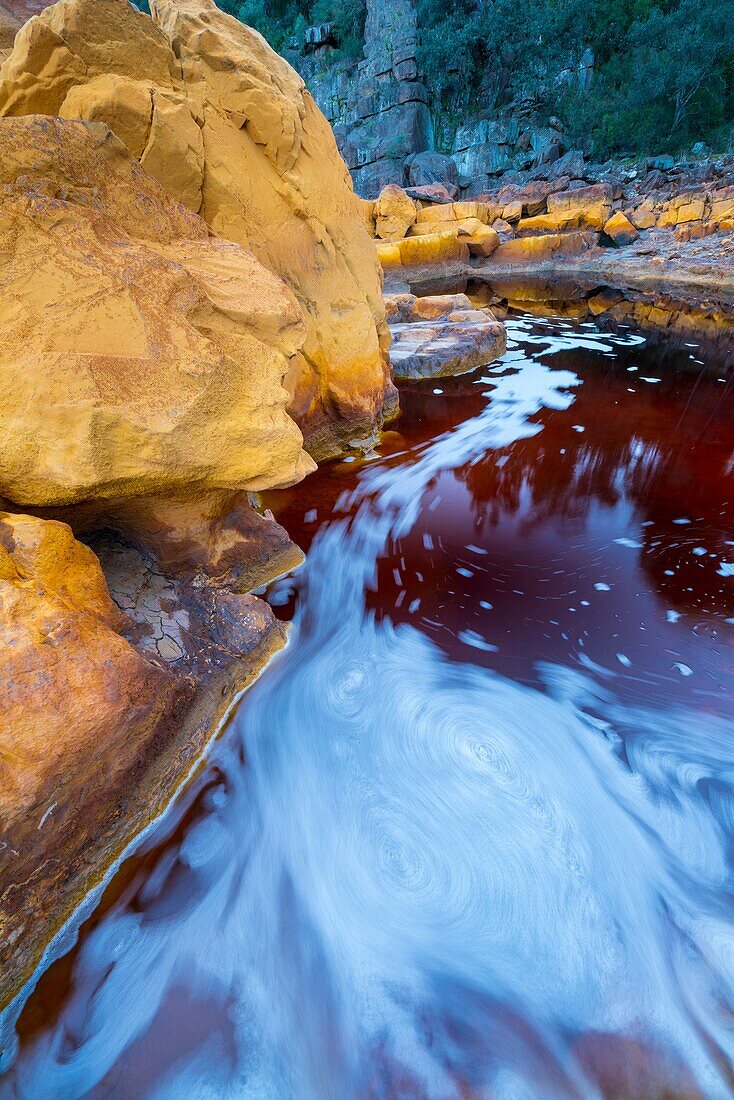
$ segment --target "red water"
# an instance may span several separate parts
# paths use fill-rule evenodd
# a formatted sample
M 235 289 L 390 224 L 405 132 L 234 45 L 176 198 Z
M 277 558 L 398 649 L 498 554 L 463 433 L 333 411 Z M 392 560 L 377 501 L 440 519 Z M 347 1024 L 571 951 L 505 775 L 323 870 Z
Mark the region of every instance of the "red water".
M 734 948 L 731 863 L 734 834 L 734 385 L 691 355 L 689 372 L 639 342 L 568 322 L 512 319 L 507 359 L 472 376 L 403 388 L 400 419 L 372 456 L 334 462 L 292 490 L 268 495 L 266 503 L 308 554 L 307 566 L 269 590 L 277 615 L 294 621 L 291 643 L 248 694 L 201 776 L 113 880 L 73 949 L 45 972 L 7 1037 L 2 1096 L 28 1097 L 403 1097 L 726 1097 L 733 1090 Z

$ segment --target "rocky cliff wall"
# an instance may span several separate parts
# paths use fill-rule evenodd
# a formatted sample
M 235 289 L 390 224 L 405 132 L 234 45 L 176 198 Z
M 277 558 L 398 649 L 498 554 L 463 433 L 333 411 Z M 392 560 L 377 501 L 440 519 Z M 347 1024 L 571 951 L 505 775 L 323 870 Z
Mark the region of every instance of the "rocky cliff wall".
M 365 197 L 374 198 L 387 182 L 403 182 L 404 161 L 413 154 L 432 149 L 434 141 L 427 89 L 420 79 L 416 58 L 417 30 L 414 0 L 367 0 L 364 59 L 357 64 L 329 64 L 333 51 L 328 44 L 298 60 L 299 67 L 324 114 L 333 127 L 338 146 L 352 175 L 357 191 Z

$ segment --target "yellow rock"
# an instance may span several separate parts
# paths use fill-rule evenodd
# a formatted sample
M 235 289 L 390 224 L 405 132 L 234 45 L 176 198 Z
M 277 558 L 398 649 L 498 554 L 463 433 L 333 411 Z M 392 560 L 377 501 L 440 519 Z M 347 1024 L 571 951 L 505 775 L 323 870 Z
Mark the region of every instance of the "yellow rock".
M 376 240 L 377 256 L 383 270 L 388 271 L 402 267 L 402 260 L 399 242 L 392 242 Z
M 460 236 L 466 240 L 471 255 L 477 257 L 489 257 L 499 245 L 500 239 L 496 230 L 474 218 L 466 218 L 458 223 Z
M 289 289 L 241 246 L 211 238 L 203 221 L 167 197 L 104 126 L 41 117 L 1 120 L 0 205 L 0 418 L 0 494 L 22 505 L 48 506 L 97 499 L 212 488 L 260 488 L 294 483 L 314 465 L 302 450 L 302 436 L 286 412 L 287 394 L 281 381 L 305 333 L 300 310 Z
M 617 211 L 604 225 L 604 231 L 618 246 L 622 246 L 633 243 L 639 236 L 639 232 L 625 214 L 621 211 Z
M 403 238 L 416 220 L 416 207 L 414 202 L 401 187 L 395 184 L 388 184 L 382 190 L 374 206 L 376 236 L 384 240 L 398 240 Z
M 468 260 L 468 248 L 465 242 L 459 239 L 454 231 L 448 230 L 414 238 L 406 238 L 402 241 L 398 242 L 403 266 L 410 266 L 437 263 L 438 264 L 456 260 Z
M 556 229 L 586 227 L 600 230 L 611 216 L 612 210 L 612 188 L 606 184 L 596 184 L 589 186 L 550 194 L 547 199 L 548 218 L 555 219 L 555 224 L 548 224 L 545 228 Z M 534 218 L 526 220 L 525 226 L 529 228 L 529 223 L 538 221 Z
M 159 0 L 151 5 L 155 22 L 123 0 L 61 0 L 19 31 L 13 52 L 0 70 L 0 114 L 72 114 L 107 123 L 172 195 L 202 215 L 217 235 L 248 247 L 264 266 L 288 283 L 304 311 L 307 332 L 300 348 L 293 353 L 285 383 L 291 395 L 289 410 L 304 430 L 309 450 L 319 458 L 337 452 L 346 439 L 373 433 L 396 405 L 388 364 L 389 333 L 385 321 L 379 264 L 364 227 L 364 216 L 330 129 L 298 75 L 255 32 L 218 10 L 212 0 Z
M 416 220 L 417 224 L 430 224 L 436 229 L 435 223 L 448 223 L 456 220 L 454 212 L 454 204 L 450 203 L 431 203 L 420 208 L 417 212 Z
M 478 220 L 485 224 L 489 224 L 490 208 L 488 204 L 476 201 L 461 201 L 453 203 L 427 205 L 417 211 L 417 223 L 427 223 L 459 221 L 470 218 Z
M 596 244 L 596 234 L 580 232 L 559 233 L 532 237 L 520 237 L 501 243 L 492 256 L 493 263 L 516 263 L 539 262 L 553 258 L 556 254 L 569 255 L 577 255 Z

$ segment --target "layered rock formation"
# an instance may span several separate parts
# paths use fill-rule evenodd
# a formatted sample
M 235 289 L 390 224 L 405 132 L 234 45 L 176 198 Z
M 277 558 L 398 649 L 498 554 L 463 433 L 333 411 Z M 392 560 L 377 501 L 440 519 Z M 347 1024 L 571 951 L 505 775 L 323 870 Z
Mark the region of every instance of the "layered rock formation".
M 152 5 L 155 24 L 124 0 L 62 0 L 23 27 L 0 74 L 0 116 L 40 113 L 105 122 L 170 194 L 201 215 L 218 236 L 248 247 L 266 268 L 287 282 L 302 308 L 306 323 L 305 338 L 292 355 L 286 382 L 291 394 L 290 412 L 302 428 L 309 451 L 318 458 L 338 452 L 349 440 L 372 436 L 396 404 L 387 361 L 388 334 L 381 297 L 379 268 L 363 229 L 361 212 L 329 128 L 297 74 L 253 31 L 217 10 L 212 0 L 159 0 Z
M 476 309 L 465 294 L 432 295 L 421 297 L 406 293 L 388 297 L 387 304 L 393 341 L 392 361 L 396 380 L 411 380 L 461 375 L 487 365 L 503 355 L 506 349 L 505 329 L 489 308 Z
M 229 703 L 284 640 L 283 629 L 260 599 L 201 585 L 187 585 L 165 576 L 154 560 L 109 537 L 95 547 L 105 565 L 106 579 L 95 553 L 75 540 L 67 524 L 24 515 L 0 513 L 0 676 L 4 685 L 0 730 L 0 1005 L 4 1005 L 35 966 L 45 946 L 133 835 L 161 811 L 198 758 Z
M 314 466 L 303 452 L 301 434 L 287 414 L 283 376 L 305 333 L 300 311 L 290 291 L 240 246 L 211 238 L 202 220 L 168 199 L 159 186 L 139 168 L 106 127 L 37 117 L 0 120 L 2 206 L 0 210 L 0 322 L 4 338 L 0 347 L 0 427 L 4 442 L 0 463 L 1 492 L 21 505 L 45 506 L 204 488 L 258 489 L 272 484 L 291 484 Z

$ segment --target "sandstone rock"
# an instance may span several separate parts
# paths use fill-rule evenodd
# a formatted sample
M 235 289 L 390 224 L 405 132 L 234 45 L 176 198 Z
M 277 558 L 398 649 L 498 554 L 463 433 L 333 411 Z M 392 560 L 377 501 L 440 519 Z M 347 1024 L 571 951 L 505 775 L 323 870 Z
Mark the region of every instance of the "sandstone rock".
M 404 324 L 398 323 L 391 326 L 393 337 L 393 369 L 397 380 L 446 377 L 467 373 L 489 363 L 504 354 L 506 343 L 504 325 L 496 320 L 489 309 L 474 310 L 467 309 L 449 313 L 445 319 Z
M 170 200 L 105 127 L 39 117 L 0 120 L 2 206 L 0 210 L 0 321 L 4 338 L 0 346 L 0 427 L 4 443 L 0 460 L 0 493 L 22 505 L 45 506 L 201 488 L 257 489 L 294 483 L 313 466 L 302 450 L 300 433 L 287 415 L 283 376 L 304 335 L 301 313 L 289 289 L 239 245 L 210 238 L 204 222 Z
M 657 216 L 653 209 L 642 205 L 633 210 L 628 212 L 629 219 L 635 228 L 639 230 L 644 230 L 652 228 L 657 225 Z
M 432 295 L 414 298 L 409 309 L 404 308 L 401 312 L 401 319 L 407 322 L 418 321 L 428 321 L 444 318 L 458 310 L 471 310 L 472 306 L 470 300 L 465 293 L 453 294 Z
M 713 223 L 720 223 L 725 220 L 734 218 L 734 185 L 731 185 L 714 189 L 711 194 L 711 205 L 710 218 Z
M 617 211 L 605 224 L 603 228 L 606 235 L 612 239 L 617 246 L 622 246 L 630 244 L 639 238 L 639 232 L 632 223 L 622 211 Z
M 465 219 L 458 223 L 460 237 L 465 237 L 472 256 L 485 258 L 491 255 L 500 244 L 500 238 L 496 230 L 480 222 L 476 219 Z
M 0 1006 L 4 1006 L 31 972 L 48 942 L 138 830 L 160 812 L 196 762 L 236 690 L 241 689 L 284 640 L 284 633 L 267 606 L 253 596 L 237 596 L 198 586 L 183 603 L 173 584 L 145 563 L 141 584 L 122 557 L 111 570 L 117 603 L 112 601 L 99 562 L 90 549 L 75 540 L 67 524 L 0 512 L 0 675 L 4 686 L 0 724 Z M 118 609 L 127 599 L 132 619 Z
M 16 33 L 26 21 L 39 12 L 46 6 L 44 0 L 0 0 L 0 65 L 11 52 Z
M 548 218 L 555 220 L 555 229 L 586 227 L 600 230 L 612 214 L 612 188 L 607 184 L 597 184 L 550 194 L 547 201 Z
M 511 224 L 519 222 L 522 216 L 523 209 L 523 205 L 522 201 L 518 200 L 517 201 L 513 201 L 504 206 L 502 214 L 502 219 Z
M 415 221 L 417 212 L 414 201 L 408 197 L 402 188 L 394 184 L 388 184 L 381 192 L 375 203 L 375 221 L 377 237 L 384 240 L 397 240 L 403 238 Z
M 514 230 L 512 225 L 501 218 L 496 218 L 492 224 L 492 228 L 497 232 L 500 242 L 501 243 L 514 237 Z
M 405 238 L 401 241 L 378 243 L 378 256 L 385 270 L 401 267 L 405 268 L 429 266 L 438 270 L 459 269 L 469 261 L 469 250 L 467 244 L 459 238 L 455 228 L 423 235 Z
M 493 264 L 512 263 L 535 263 L 549 260 L 558 255 L 571 256 L 578 255 L 596 245 L 598 239 L 596 233 L 586 232 L 569 232 L 565 233 L 520 237 L 500 244 L 491 257 Z
M 594 317 L 598 316 L 612 309 L 625 299 L 621 291 L 605 288 L 588 298 L 588 308 Z
M 199 212 L 218 235 L 250 249 L 265 267 L 287 282 L 305 313 L 306 339 L 293 353 L 285 383 L 291 394 L 290 411 L 304 431 L 310 451 L 319 458 L 338 451 L 346 438 L 373 434 L 396 403 L 387 360 L 388 335 L 381 298 L 379 268 L 363 227 L 363 215 L 328 126 L 296 73 L 253 31 L 218 10 L 211 0 L 159 0 L 151 5 L 156 23 L 123 0 L 62 0 L 23 28 L 0 74 L 0 114 L 76 114 L 109 124 L 171 194 Z

